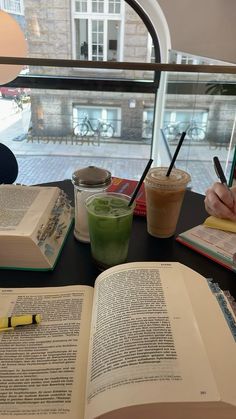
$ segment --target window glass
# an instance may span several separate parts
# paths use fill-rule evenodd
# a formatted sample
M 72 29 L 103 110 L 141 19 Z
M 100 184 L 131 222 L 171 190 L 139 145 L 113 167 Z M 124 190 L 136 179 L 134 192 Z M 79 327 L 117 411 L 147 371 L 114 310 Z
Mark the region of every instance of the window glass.
M 1 137 L 16 155 L 19 165 L 19 173 L 18 182 L 30 184 L 70 178 L 71 174 L 78 166 L 85 167 L 91 164 L 107 168 L 116 176 L 139 179 L 147 161 L 150 157 L 152 136 L 143 137 L 143 111 L 148 108 L 153 109 L 155 100 L 154 72 L 149 71 L 93 69 L 43 66 L 34 65 L 24 68 L 24 75 L 33 80 L 34 86 L 27 90 L 25 86 L 19 88 L 2 86 L 0 90 L 0 129 Z M 129 4 L 122 0 L 105 0 L 101 1 L 83 0 L 37 2 L 25 0 L 23 15 L 19 21 L 27 37 L 29 49 L 29 57 L 73 60 L 108 61 L 146 62 L 151 60 L 147 56 L 147 46 L 149 33 L 141 18 Z M 91 83 L 97 83 L 94 89 L 90 89 Z
M 103 39 L 104 35 L 103 28 L 104 23 L 100 20 L 93 20 L 92 23 L 92 60 L 97 61 L 102 61 L 104 57 Z
M 92 12 L 95 13 L 103 13 L 104 11 L 104 0 L 92 0 Z
M 75 40 L 76 44 L 75 48 L 76 52 L 76 58 L 78 58 L 78 52 L 84 42 L 82 38 L 86 38 L 86 42 L 88 43 L 88 54 L 86 59 L 94 61 L 108 60 L 111 61 L 119 61 L 121 58 L 121 53 L 122 49 L 121 46 L 124 42 L 121 29 L 125 21 L 124 9 L 122 14 L 121 11 L 121 2 L 112 2 L 95 0 L 90 3 L 92 13 L 88 12 L 86 19 L 84 13 L 80 13 L 80 10 L 76 9 L 75 20 Z M 89 39 L 92 39 L 91 49 L 89 45 Z M 80 24 L 80 22 L 86 22 L 86 29 L 84 24 Z M 116 19 L 114 19 L 114 14 L 116 14 Z M 95 19 L 97 15 L 99 19 Z M 102 19 L 101 14 L 103 14 Z
M 21 7 L 22 15 L 13 14 L 21 26 L 27 38 L 28 46 L 28 56 L 34 58 L 73 59 L 93 61 L 122 61 L 131 62 L 135 60 L 141 62 L 151 61 L 151 55 L 147 55 L 147 49 L 149 33 L 141 18 L 131 6 L 123 0 L 73 0 L 61 2 L 34 2 L 30 0 L 24 0 L 24 8 L 22 8 L 23 2 L 9 2 L 5 0 L 5 4 L 15 8 L 17 3 Z M 29 70 L 30 75 L 70 76 L 87 77 L 89 72 L 90 77 L 101 77 L 101 69 L 68 68 L 31 66 Z M 153 82 L 154 78 L 154 71 L 117 70 L 105 71 L 105 78 L 110 79 L 146 80 Z M 97 22 L 96 27 L 92 22 Z M 96 33 L 97 37 L 92 36 Z
M 116 14 L 120 13 L 121 1 L 119 0 L 109 0 L 109 13 L 118 13 Z
M 142 136 L 144 139 L 148 139 L 152 138 L 153 132 L 153 127 L 154 109 L 152 108 L 145 108 L 143 112 L 143 123 L 142 132 Z
M 101 106 L 99 107 L 75 105 L 73 107 L 73 125 L 75 134 L 87 136 L 95 135 L 102 135 L 102 137 L 121 137 L 121 108 L 115 108 L 111 106 L 107 107 Z M 107 132 L 104 131 L 107 127 Z M 110 129 L 108 133 L 108 128 Z
M 5 11 L 9 13 L 18 14 L 23 14 L 23 1 L 21 0 L 2 0 L 0 3 L 0 8 L 1 8 Z
M 88 33 L 87 20 L 85 19 L 75 20 L 76 30 L 76 58 L 79 59 L 84 60 L 88 60 Z
M 191 139 L 197 141 L 201 141 L 205 139 L 206 133 L 207 122 L 208 114 L 208 110 L 203 110 L 180 109 L 176 110 L 165 110 L 164 117 L 164 132 L 168 140 L 175 140 L 179 138 L 184 130 L 186 133 L 186 139 Z
M 167 78 L 165 102 L 163 116 L 162 130 L 164 144 L 162 158 L 167 149 L 167 165 L 174 153 L 182 132 L 187 132 L 178 157 L 177 166 L 190 173 L 192 180 L 191 186 L 193 190 L 203 194 L 210 185 L 217 180 L 212 162 L 213 156 L 218 155 L 222 164 L 227 180 L 229 180 L 234 150 L 236 146 L 235 127 L 236 117 L 235 113 L 236 99 L 236 76 L 232 74 L 178 72 L 168 72 Z M 172 51 L 170 56 L 173 62 L 182 63 L 191 60 L 191 64 L 218 64 L 223 65 L 224 63 L 203 57 L 190 56 L 180 52 Z
M 75 3 L 75 11 L 78 12 L 83 12 L 81 13 L 87 12 L 87 0 L 76 0 Z

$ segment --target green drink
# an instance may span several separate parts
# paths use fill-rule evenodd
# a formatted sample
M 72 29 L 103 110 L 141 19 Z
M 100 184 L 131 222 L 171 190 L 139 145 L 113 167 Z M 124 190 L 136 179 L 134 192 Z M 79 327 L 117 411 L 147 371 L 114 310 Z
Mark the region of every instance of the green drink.
M 130 208 L 128 204 L 130 200 L 129 196 L 123 194 L 106 192 L 90 196 L 86 201 L 90 239 L 92 255 L 97 265 L 101 269 L 105 269 L 111 266 L 119 264 L 126 261 L 132 224 L 134 205 L 133 203 Z

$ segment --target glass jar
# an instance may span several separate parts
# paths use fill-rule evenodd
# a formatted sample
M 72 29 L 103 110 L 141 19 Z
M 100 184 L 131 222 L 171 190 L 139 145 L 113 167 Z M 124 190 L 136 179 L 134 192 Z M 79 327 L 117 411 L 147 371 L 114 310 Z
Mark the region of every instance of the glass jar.
M 90 242 L 88 227 L 87 217 L 87 213 L 85 205 L 85 200 L 91 195 L 97 193 L 106 191 L 111 183 L 111 174 L 108 170 L 92 166 L 87 167 L 76 171 L 72 174 L 72 182 L 74 185 L 75 211 L 75 220 L 74 235 L 76 239 L 85 242 Z

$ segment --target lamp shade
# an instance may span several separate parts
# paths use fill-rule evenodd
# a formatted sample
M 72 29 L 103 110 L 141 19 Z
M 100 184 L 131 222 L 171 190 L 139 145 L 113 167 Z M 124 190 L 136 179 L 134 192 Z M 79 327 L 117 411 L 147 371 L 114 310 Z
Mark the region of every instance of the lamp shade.
M 27 53 L 27 43 L 24 34 L 16 20 L 12 18 L 9 14 L 5 12 L 0 10 L 0 56 L 7 57 L 26 57 Z M 15 79 L 23 68 L 23 65 L 12 65 L 0 64 L 0 85 L 8 83 L 10 81 Z

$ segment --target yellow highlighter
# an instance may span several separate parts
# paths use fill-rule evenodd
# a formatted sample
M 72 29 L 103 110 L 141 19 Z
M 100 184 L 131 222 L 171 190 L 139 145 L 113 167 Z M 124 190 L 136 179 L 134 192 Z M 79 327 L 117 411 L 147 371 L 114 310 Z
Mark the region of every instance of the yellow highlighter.
M 29 314 L 25 314 L 23 315 L 4 317 L 0 318 L 0 332 L 3 331 L 7 331 L 13 329 L 18 326 L 23 326 L 35 324 L 39 324 L 41 322 L 41 318 L 40 314 L 33 314 L 35 315 Z

